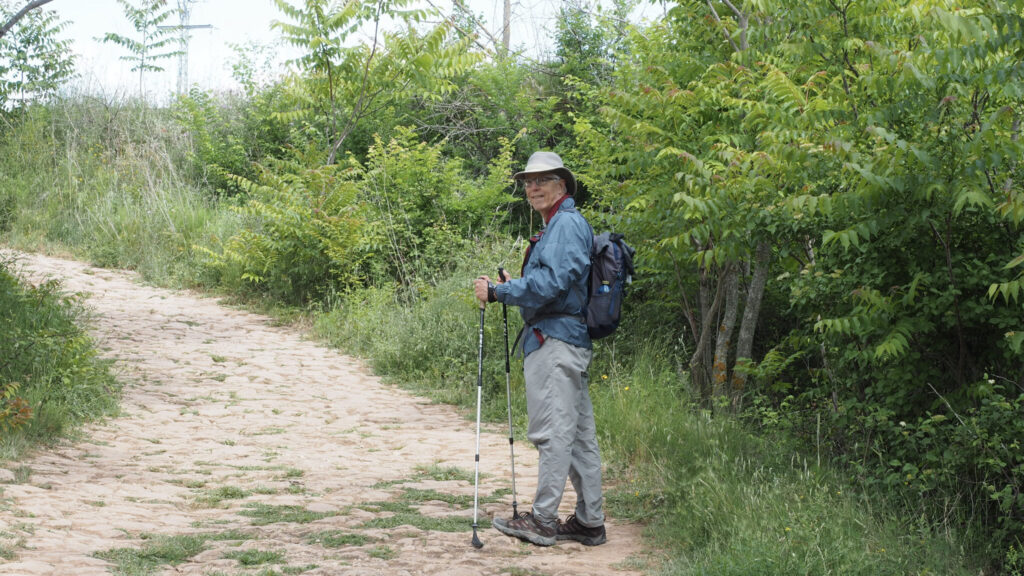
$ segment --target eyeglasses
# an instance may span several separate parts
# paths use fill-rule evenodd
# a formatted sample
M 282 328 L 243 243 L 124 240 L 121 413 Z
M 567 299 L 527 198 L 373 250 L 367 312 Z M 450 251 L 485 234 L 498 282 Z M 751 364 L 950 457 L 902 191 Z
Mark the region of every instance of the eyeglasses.
M 546 184 L 550 182 L 556 182 L 562 179 L 560 176 L 554 175 L 546 175 L 533 178 L 525 178 L 522 180 L 524 187 L 528 187 L 531 185 L 535 185 L 540 186 Z

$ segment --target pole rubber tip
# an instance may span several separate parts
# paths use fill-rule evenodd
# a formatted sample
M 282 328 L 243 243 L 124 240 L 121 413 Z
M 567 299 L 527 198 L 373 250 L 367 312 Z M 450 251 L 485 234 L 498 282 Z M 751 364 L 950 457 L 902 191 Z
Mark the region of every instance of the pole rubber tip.
M 483 548 L 483 543 L 479 538 L 477 532 L 477 528 L 475 525 L 473 528 L 472 544 L 474 548 L 479 549 Z

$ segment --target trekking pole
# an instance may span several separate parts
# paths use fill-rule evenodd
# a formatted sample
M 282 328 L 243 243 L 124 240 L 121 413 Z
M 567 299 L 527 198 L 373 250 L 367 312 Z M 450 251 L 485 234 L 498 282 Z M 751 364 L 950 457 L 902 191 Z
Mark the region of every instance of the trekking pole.
M 480 432 L 482 389 L 484 337 L 485 303 L 481 302 L 480 308 L 478 359 L 477 395 L 476 416 L 476 444 L 475 467 L 474 493 L 473 534 L 471 544 L 478 550 L 484 546 L 477 533 L 478 525 L 478 508 L 480 453 Z
M 510 455 L 512 479 L 513 511 L 513 519 L 519 518 L 517 507 L 518 507 L 516 487 L 514 456 L 514 437 L 511 412 L 510 371 L 510 361 L 509 338 L 507 311 L 507 305 L 503 303 L 502 307 L 504 339 L 505 343 L 505 368 L 507 400 L 507 408 L 509 432 Z M 504 282 L 508 280 L 506 272 L 503 267 L 499 267 L 499 278 Z

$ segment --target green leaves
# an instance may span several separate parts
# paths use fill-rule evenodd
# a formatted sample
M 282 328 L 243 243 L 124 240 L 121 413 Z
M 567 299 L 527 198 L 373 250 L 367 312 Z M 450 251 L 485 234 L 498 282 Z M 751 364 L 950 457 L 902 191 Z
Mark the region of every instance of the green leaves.
M 35 100 L 49 97 L 55 94 L 62 84 L 74 76 L 74 58 L 70 48 L 70 40 L 60 37 L 67 25 L 53 10 L 35 10 L 26 14 L 9 33 L 0 38 L 0 110 L 24 106 Z M 0 3 L 0 21 L 6 21 L 11 13 Z
M 1015 280 L 994 284 L 989 287 L 988 293 L 988 297 L 993 300 L 1001 296 L 1006 304 L 1017 304 L 1019 298 L 1024 291 L 1024 276 Z M 1024 305 L 1024 300 L 1020 302 Z
M 873 235 L 878 233 L 879 226 L 877 221 L 872 219 L 855 225 L 840 231 L 825 230 L 822 236 L 822 241 L 824 246 L 828 246 L 833 243 L 838 242 L 845 251 L 852 246 L 857 248 L 861 248 L 861 241 L 869 241 Z
M 455 89 L 453 79 L 469 70 L 481 58 L 469 50 L 472 38 L 450 39 L 451 24 L 445 21 L 423 32 L 416 26 L 433 12 L 407 8 L 411 0 L 376 2 L 360 0 L 339 4 L 322 0 L 306 0 L 302 7 L 296 7 L 284 0 L 274 1 L 292 22 L 275 21 L 273 26 L 281 31 L 287 42 L 306 51 L 293 61 L 303 74 L 292 81 L 300 99 L 307 103 L 301 112 L 292 113 L 291 119 L 324 127 L 330 144 L 326 162 L 333 164 L 339 156 L 345 141 L 364 120 L 405 99 L 437 100 Z M 365 27 L 372 27 L 372 41 L 368 44 L 346 44 L 346 38 Z M 382 20 L 393 18 L 403 25 L 397 32 L 381 31 Z
M 48 281 L 35 286 L 23 285 L 12 270 L 13 261 L 0 257 L 0 349 L 4 351 L 0 361 L 0 436 L 17 445 L 19 434 L 46 440 L 85 420 L 108 414 L 116 408 L 118 384 L 109 370 L 109 362 L 102 360 L 90 337 L 79 324 L 86 314 L 78 298 L 64 294 L 56 281 Z
M 798 114 L 806 107 L 807 102 L 803 92 L 791 81 L 786 74 L 777 69 L 772 69 L 765 75 L 762 85 L 765 89 L 767 94 L 778 101 L 783 111 L 790 114 Z
M 236 175 L 229 177 L 246 196 L 246 202 L 234 207 L 242 224 L 238 232 L 218 245 L 197 248 L 205 257 L 205 266 L 218 273 L 227 285 L 245 289 L 247 284 L 287 302 L 301 304 L 355 284 L 358 279 L 359 256 L 356 250 L 364 225 L 356 210 L 354 199 L 357 192 L 354 183 L 346 180 L 337 167 L 305 168 L 296 163 L 267 159 L 256 182 Z
M 239 230 L 229 238 L 197 249 L 205 256 L 204 265 L 229 286 L 266 293 L 286 302 L 300 304 L 323 299 L 327 295 L 360 287 L 399 284 L 407 288 L 422 286 L 445 276 L 466 248 L 471 235 L 482 229 L 493 229 L 507 214 L 506 205 L 513 200 L 507 191 L 507 175 L 510 171 L 512 141 L 503 141 L 501 152 L 493 161 L 487 174 L 477 179 L 466 175 L 459 160 L 444 158 L 441 146 L 421 142 L 415 131 L 403 127 L 390 142 L 377 138 L 364 163 L 350 158 L 346 165 L 329 165 L 309 168 L 296 161 L 265 159 L 255 180 L 236 175 L 227 176 L 239 193 L 239 203 L 233 208 L 239 218 Z

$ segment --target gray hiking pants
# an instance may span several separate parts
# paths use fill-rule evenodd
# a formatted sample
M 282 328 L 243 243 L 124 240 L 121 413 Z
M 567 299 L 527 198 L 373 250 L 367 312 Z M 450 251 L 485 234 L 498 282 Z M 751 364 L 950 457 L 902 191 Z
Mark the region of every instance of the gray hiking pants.
M 528 438 L 539 450 L 539 469 L 537 490 L 533 503 L 533 516 L 544 525 L 553 525 L 558 520 L 558 510 L 568 477 L 577 493 L 575 513 L 578 521 L 585 526 L 592 527 L 603 525 L 600 454 L 597 442 L 593 409 L 588 389 L 588 369 L 593 352 L 550 337 L 543 345 L 525 358 L 524 365 L 528 418 Z

